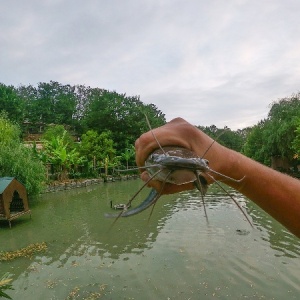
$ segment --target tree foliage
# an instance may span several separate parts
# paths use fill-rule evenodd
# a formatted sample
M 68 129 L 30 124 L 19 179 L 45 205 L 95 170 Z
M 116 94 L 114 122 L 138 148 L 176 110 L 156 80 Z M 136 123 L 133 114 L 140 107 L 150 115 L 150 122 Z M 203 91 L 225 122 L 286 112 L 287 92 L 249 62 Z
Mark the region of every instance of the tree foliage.
M 74 140 L 71 134 L 67 131 L 63 125 L 56 125 L 52 126 L 48 126 L 48 127 L 42 136 L 42 140 L 48 142 L 55 141 L 62 138 L 63 140 L 62 139 L 63 144 L 67 146 L 69 148 L 74 148 Z
M 247 136 L 245 133 L 245 131 L 241 130 L 234 131 L 227 127 L 223 128 L 218 128 L 214 125 L 210 125 L 212 126 L 198 126 L 198 128 L 222 145 L 234 150 L 240 152 L 245 142 Z
M 81 140 L 80 149 L 80 153 L 86 157 L 90 161 L 94 160 L 102 162 L 107 158 L 112 159 L 115 157 L 116 151 L 114 148 L 114 143 L 111 137 L 111 132 L 107 131 L 104 131 L 100 134 L 93 130 L 89 130 L 84 134 L 82 135 Z
M 126 168 L 128 171 L 129 167 L 129 163 L 133 161 L 135 157 L 135 149 L 134 145 L 128 145 L 126 149 L 125 149 L 123 153 L 121 153 L 121 159 L 126 161 Z
M 248 156 L 265 164 L 270 164 L 271 157 L 285 157 L 291 161 L 294 157 L 296 144 L 295 140 L 299 139 L 299 135 L 300 131 L 296 130 L 299 125 L 300 109 L 300 95 L 299 93 L 287 98 L 284 98 L 272 103 L 268 116 L 265 120 L 261 121 L 253 127 L 249 135 L 246 143 L 242 151 Z
M 268 165 L 270 164 L 270 160 L 271 158 L 266 148 L 267 146 L 264 135 L 262 134 L 264 126 L 265 126 L 266 120 L 262 120 L 264 121 L 260 121 L 257 125 L 253 126 L 242 149 L 242 152 L 247 156 L 257 161 L 265 164 Z
M 16 87 L 0 84 L 0 109 L 5 112 L 6 116 L 5 120 L 11 122 L 7 128 L 0 124 L 3 130 L 0 134 L 2 148 L 5 140 L 19 140 L 20 133 L 37 133 L 43 128 L 48 128 L 43 138 L 47 141 L 48 153 L 42 152 L 36 152 L 36 156 L 45 162 L 50 159 L 58 165 L 58 161 L 61 160 L 61 169 L 70 168 L 84 157 L 90 163 L 96 161 L 101 164 L 116 164 L 119 160 L 124 164 L 134 163 L 134 157 L 132 148 L 136 139 L 144 132 L 150 130 L 146 121 L 146 115 L 152 128 L 165 124 L 165 115 L 153 104 L 144 104 L 138 96 L 129 96 L 99 88 L 93 88 L 83 85 L 69 85 L 61 84 L 55 81 L 41 82 L 34 86 L 30 85 L 26 86 L 22 85 Z M 237 151 L 241 151 L 248 156 L 269 165 L 272 156 L 279 156 L 291 159 L 299 156 L 300 140 L 299 120 L 300 116 L 300 93 L 273 102 L 270 106 L 268 117 L 251 128 L 240 129 L 235 131 L 228 128 L 218 128 L 214 125 L 199 128 L 223 145 Z M 71 135 L 63 133 L 65 129 L 82 137 L 81 144 L 74 145 Z M 15 123 L 20 126 L 11 127 Z M 24 149 L 24 155 L 28 151 Z M 49 126 L 55 124 L 60 126 Z M 14 150 L 19 149 L 19 145 Z
M 47 129 L 43 136 L 45 151 L 39 151 L 34 147 L 35 156 L 45 163 L 50 163 L 62 172 L 70 168 L 71 160 L 75 160 L 78 151 L 91 162 L 96 158 L 99 163 L 107 165 L 117 163 L 117 158 L 126 153 L 121 159 L 128 161 L 132 160 L 132 153 L 126 152 L 128 148 L 133 146 L 136 139 L 145 131 L 149 129 L 145 118 L 146 114 L 153 128 L 165 124 L 164 114 L 154 105 L 141 102 L 138 96 L 129 96 L 108 90 L 81 85 L 74 86 L 61 84 L 55 81 L 37 83 L 37 86 L 23 85 L 16 87 L 0 84 L 0 108 L 6 112 L 9 119 L 17 122 L 24 136 L 31 134 L 40 133 Z M 63 134 L 65 129 L 79 137 L 83 134 L 82 143 L 76 147 L 68 134 Z M 89 135 L 97 135 L 92 144 Z M 130 153 L 130 159 L 125 159 Z
M 75 147 L 70 146 L 70 141 L 72 141 L 70 134 L 64 129 L 60 134 L 61 127 L 56 127 L 57 131 L 53 127 L 51 132 L 47 131 L 44 135 L 48 138 L 43 140 L 44 149 L 42 150 L 40 155 L 44 155 L 46 158 L 46 162 L 52 165 L 57 173 L 59 180 L 63 181 L 68 179 L 71 168 L 75 168 L 84 161 Z
M 25 120 L 34 124 L 62 124 L 72 126 L 76 126 L 76 120 L 74 116 L 76 112 L 77 99 L 74 86 L 64 85 L 54 81 L 48 82 L 50 83 L 40 82 L 36 88 L 31 85 L 27 86 L 20 86 L 17 91 L 20 98 L 22 98 L 24 105 L 24 120 Z
M 24 184 L 27 190 L 28 194 L 35 194 L 41 191 L 45 182 L 45 170 L 42 164 L 34 155 L 32 149 L 26 148 L 20 140 L 19 135 L 19 129 L 17 125 L 13 124 L 2 114 L 0 118 L 0 177 L 6 177 L 4 176 L 14 177 Z
M 82 123 L 85 129 L 89 129 L 94 130 L 100 133 L 103 131 L 109 130 L 116 145 L 117 152 L 119 153 L 123 152 L 128 143 L 133 144 L 136 139 L 145 131 L 150 130 L 147 126 L 145 115 L 146 114 L 152 126 L 156 127 L 164 124 L 165 120 L 164 115 L 152 104 L 146 105 L 141 102 L 138 97 L 128 97 L 124 94 L 119 94 L 115 92 L 110 92 L 105 90 L 93 89 L 90 93 L 88 103 L 84 114 L 82 118 Z
M 0 83 L 0 111 L 5 111 L 9 119 L 14 122 L 22 122 L 22 121 L 24 117 L 25 108 L 23 99 L 19 96 L 16 89 L 12 86 L 7 86 L 3 84 Z
M 300 117 L 296 119 L 297 127 L 296 125 L 295 135 L 296 135 L 292 143 L 292 148 L 294 152 L 295 153 L 294 158 L 299 159 L 300 157 Z
M 23 132 L 38 133 L 41 127 L 51 124 L 58 124 L 67 126 L 81 135 L 89 130 L 94 130 L 100 134 L 104 131 L 110 131 L 118 153 L 123 153 L 128 143 L 133 144 L 135 139 L 139 137 L 141 133 L 149 129 L 146 122 L 145 115 L 147 115 L 153 128 L 163 125 L 165 122 L 164 114 L 153 104 L 145 104 L 141 102 L 138 96 L 129 96 L 108 90 L 81 85 L 74 86 L 68 85 L 64 85 L 54 81 L 47 82 L 41 82 L 35 87 L 31 85 L 26 86 L 22 85 L 17 88 L 2 86 L 8 96 L 1 101 L 7 103 L 17 103 L 22 116 L 18 120 Z M 16 110 L 16 105 L 11 108 L 6 105 L 7 109 L 10 113 Z M 1 95 L 1 85 L 0 87 L 0 97 Z
M 267 145 L 269 152 L 272 156 L 279 156 L 286 157 L 292 159 L 294 152 L 292 148 L 292 143 L 296 136 L 296 130 L 300 114 L 300 92 L 299 94 L 294 95 L 289 98 L 284 98 L 272 104 L 268 117 L 268 121 L 267 125 L 264 130 L 267 137 Z

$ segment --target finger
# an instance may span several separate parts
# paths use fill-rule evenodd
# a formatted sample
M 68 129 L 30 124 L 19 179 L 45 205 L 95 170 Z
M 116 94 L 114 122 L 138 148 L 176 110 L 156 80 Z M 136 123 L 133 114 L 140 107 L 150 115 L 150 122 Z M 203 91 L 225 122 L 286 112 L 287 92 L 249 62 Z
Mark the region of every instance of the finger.
M 139 167 L 143 166 L 145 161 L 152 152 L 157 149 L 161 146 L 179 146 L 190 149 L 188 142 L 187 142 L 179 136 L 174 135 L 172 130 L 168 125 L 163 126 L 156 130 L 154 128 L 153 133 L 149 132 L 143 134 L 137 139 L 135 143 L 136 157 L 136 162 Z M 161 145 L 158 145 L 156 139 L 157 139 Z M 153 136 L 154 133 L 156 140 Z

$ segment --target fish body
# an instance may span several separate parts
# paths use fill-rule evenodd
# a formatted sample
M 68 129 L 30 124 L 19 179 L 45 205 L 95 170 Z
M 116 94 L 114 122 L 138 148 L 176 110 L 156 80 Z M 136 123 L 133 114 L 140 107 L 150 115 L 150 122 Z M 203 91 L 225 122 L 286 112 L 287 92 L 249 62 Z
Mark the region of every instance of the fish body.
M 187 183 L 194 182 L 196 186 L 201 193 L 202 197 L 205 195 L 208 185 L 205 179 L 200 173 L 208 170 L 208 160 L 200 158 L 192 151 L 181 147 L 170 146 L 157 149 L 151 153 L 145 162 L 145 167 L 153 180 L 157 180 L 174 184 L 179 185 Z M 119 214 L 105 214 L 106 217 L 128 217 L 139 213 L 151 206 L 157 201 L 161 194 L 154 189 L 151 189 L 150 193 L 142 203 L 135 208 L 129 210 L 125 210 Z M 128 202 L 131 203 L 135 196 Z
M 157 149 L 151 153 L 145 162 L 145 165 L 149 174 L 153 175 L 160 170 L 160 172 L 155 176 L 155 180 L 164 181 L 168 182 L 173 184 L 180 185 L 191 182 L 197 182 L 197 176 L 201 176 L 200 182 L 205 186 L 205 179 L 199 174 L 208 170 L 208 160 L 200 158 L 192 151 L 185 148 L 179 147 L 169 147 L 164 147 L 161 149 Z M 203 186 L 206 191 L 207 187 Z

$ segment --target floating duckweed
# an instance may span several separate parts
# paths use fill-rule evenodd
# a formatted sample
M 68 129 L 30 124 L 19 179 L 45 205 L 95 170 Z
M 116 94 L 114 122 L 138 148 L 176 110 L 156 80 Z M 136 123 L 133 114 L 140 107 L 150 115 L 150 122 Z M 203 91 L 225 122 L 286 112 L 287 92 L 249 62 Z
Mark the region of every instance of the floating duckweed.
M 8 261 L 12 260 L 16 258 L 23 257 L 32 257 L 32 256 L 34 253 L 43 251 L 47 250 L 47 246 L 45 242 L 41 242 L 43 243 L 36 243 L 28 245 L 28 246 L 15 251 L 1 252 L 0 253 L 0 261 Z

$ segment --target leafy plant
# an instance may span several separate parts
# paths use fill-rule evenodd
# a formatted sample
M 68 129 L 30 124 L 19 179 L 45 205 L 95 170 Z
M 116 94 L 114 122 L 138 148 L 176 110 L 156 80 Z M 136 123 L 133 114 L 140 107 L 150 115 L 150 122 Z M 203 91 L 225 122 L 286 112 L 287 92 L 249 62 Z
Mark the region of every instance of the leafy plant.
M 9 295 L 4 292 L 4 291 L 9 290 L 13 290 L 13 288 L 11 284 L 12 278 L 9 277 L 13 276 L 9 273 L 5 273 L 0 279 L 0 298 L 2 297 L 8 299 L 12 299 Z
M 129 167 L 129 162 L 135 155 L 135 149 L 133 145 L 130 146 L 132 147 L 128 146 L 122 154 L 121 152 L 121 158 L 125 160 L 126 162 L 126 167 L 127 171 Z
M 75 148 L 71 149 L 69 147 L 69 143 L 66 137 L 68 133 L 65 129 L 61 136 L 51 136 L 51 140 L 44 140 L 44 151 L 46 154 L 47 162 L 54 165 L 58 173 L 58 179 L 62 181 L 68 179 L 68 174 L 72 167 L 77 168 L 75 167 L 83 162 L 83 157 L 81 157 L 79 153 Z

